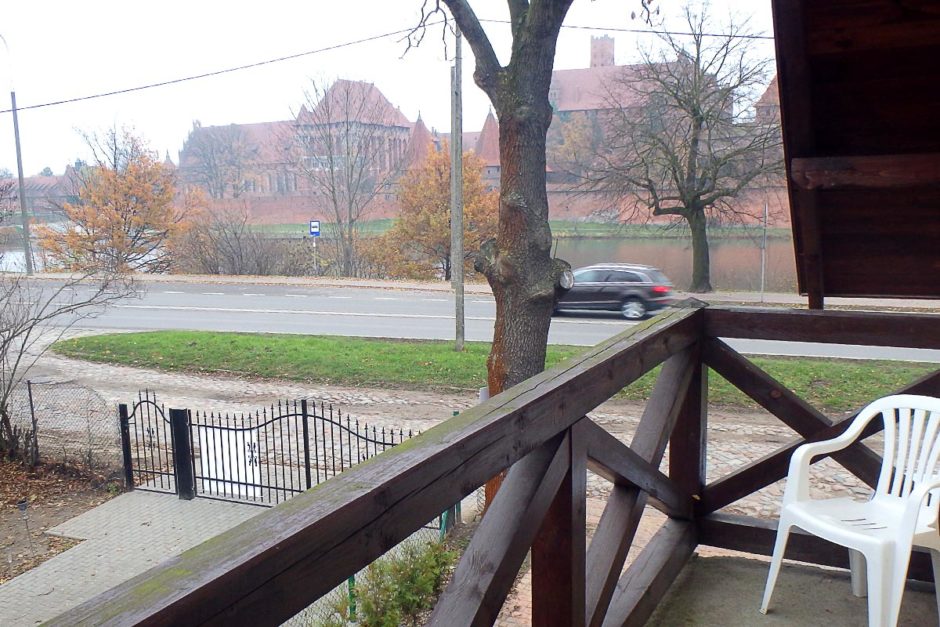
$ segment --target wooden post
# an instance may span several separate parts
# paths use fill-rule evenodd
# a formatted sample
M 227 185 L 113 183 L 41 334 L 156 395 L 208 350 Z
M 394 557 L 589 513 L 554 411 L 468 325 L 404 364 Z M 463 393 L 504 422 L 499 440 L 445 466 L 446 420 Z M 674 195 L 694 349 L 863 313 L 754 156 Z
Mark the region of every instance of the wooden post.
M 119 413 L 120 427 L 122 446 L 123 462 L 125 482 L 125 489 L 131 492 L 134 488 L 133 463 L 131 448 L 129 429 L 129 422 L 128 409 L 127 405 L 123 403 L 119 405 Z
M 195 489 L 189 422 L 189 411 L 184 409 L 169 409 L 172 435 L 172 442 L 177 493 L 180 499 L 191 500 L 195 498 Z
M 700 342 L 693 350 L 694 365 L 691 379 L 670 438 L 669 474 L 681 490 L 691 495 L 697 504 L 700 500 L 706 479 L 707 413 L 707 392 L 708 384 L 707 369 L 702 360 L 702 347 Z
M 587 456 L 585 440 L 579 423 L 570 428 L 570 467 L 541 525 L 532 547 L 532 626 L 563 625 L 573 627 L 583 627 L 585 620 L 586 491 L 586 468 Z

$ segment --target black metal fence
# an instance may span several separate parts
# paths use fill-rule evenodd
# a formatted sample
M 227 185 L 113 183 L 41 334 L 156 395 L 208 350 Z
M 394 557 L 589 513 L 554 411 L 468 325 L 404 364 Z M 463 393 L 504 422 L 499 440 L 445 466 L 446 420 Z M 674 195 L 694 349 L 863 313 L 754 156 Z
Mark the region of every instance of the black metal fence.
M 205 497 L 253 503 L 268 506 L 277 504 L 411 437 L 413 432 L 373 427 L 352 419 L 330 405 L 302 400 L 282 401 L 258 411 L 241 413 L 222 413 L 172 409 L 167 411 L 150 391 L 143 391 L 132 407 L 119 406 L 127 483 L 129 487 L 178 493 L 181 498 Z

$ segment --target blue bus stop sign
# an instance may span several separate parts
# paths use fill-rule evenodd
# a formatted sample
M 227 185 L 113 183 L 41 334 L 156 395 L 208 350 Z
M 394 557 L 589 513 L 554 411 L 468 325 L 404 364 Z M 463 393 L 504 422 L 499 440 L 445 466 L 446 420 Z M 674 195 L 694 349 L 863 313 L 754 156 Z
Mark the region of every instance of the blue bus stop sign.
M 309 234 L 314 237 L 320 237 L 320 220 L 311 220 L 309 223 Z

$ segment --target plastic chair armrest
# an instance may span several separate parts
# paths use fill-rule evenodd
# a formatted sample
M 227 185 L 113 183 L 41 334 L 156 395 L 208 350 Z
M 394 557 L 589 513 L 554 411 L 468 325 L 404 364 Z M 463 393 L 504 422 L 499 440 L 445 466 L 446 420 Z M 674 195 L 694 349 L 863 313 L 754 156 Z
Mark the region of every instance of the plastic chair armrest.
M 791 458 L 787 478 L 787 485 L 782 502 L 787 503 L 796 501 L 809 500 L 809 467 L 813 458 L 822 455 L 838 451 L 848 447 L 859 437 L 868 423 L 881 414 L 864 415 L 860 413 L 841 435 L 831 439 L 803 444 L 795 450 Z

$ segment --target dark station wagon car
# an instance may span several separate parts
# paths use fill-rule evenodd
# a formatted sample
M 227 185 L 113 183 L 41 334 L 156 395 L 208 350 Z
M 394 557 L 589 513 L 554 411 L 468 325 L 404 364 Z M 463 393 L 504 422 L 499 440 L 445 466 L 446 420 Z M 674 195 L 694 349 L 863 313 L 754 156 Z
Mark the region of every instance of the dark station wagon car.
M 554 310 L 601 310 L 620 311 L 624 318 L 635 320 L 643 319 L 647 314 L 671 305 L 674 301 L 671 281 L 659 270 L 650 266 L 620 263 L 594 264 L 573 271 L 574 281 L 573 286 L 557 302 Z

